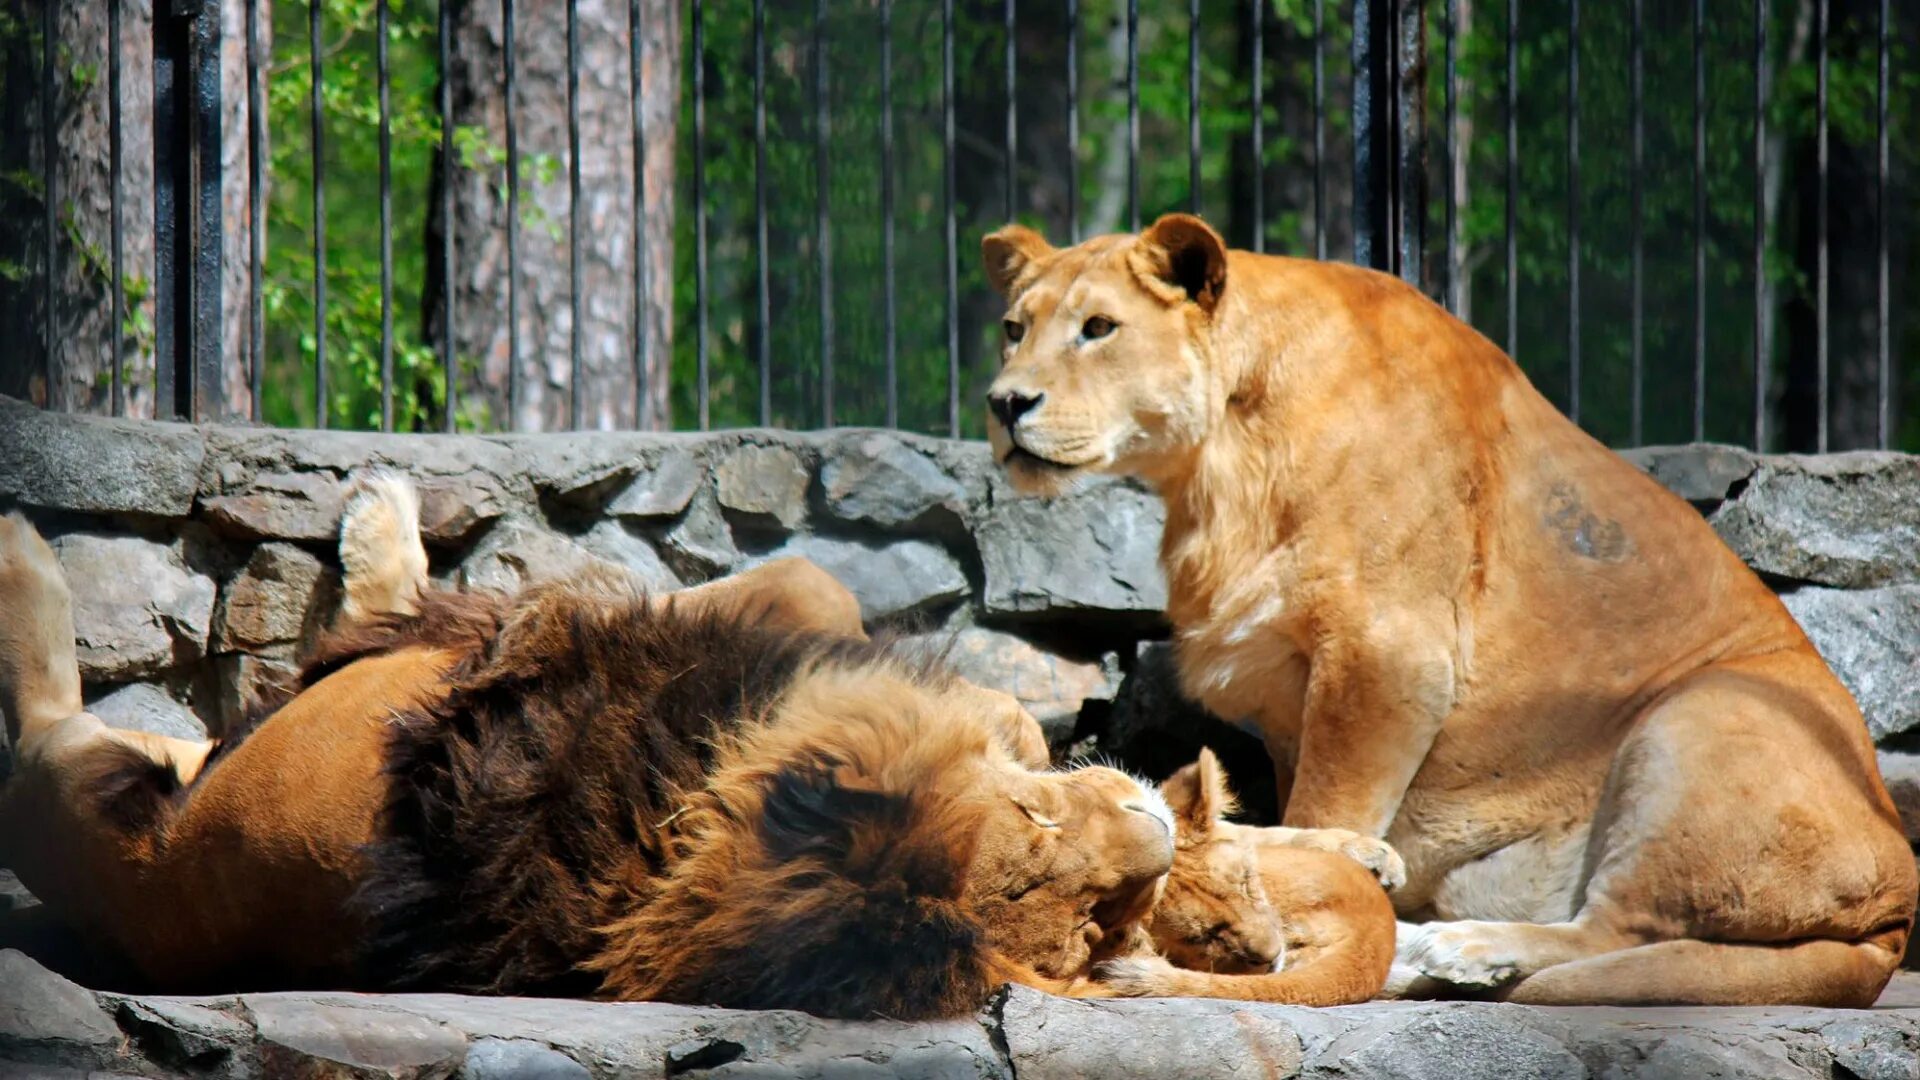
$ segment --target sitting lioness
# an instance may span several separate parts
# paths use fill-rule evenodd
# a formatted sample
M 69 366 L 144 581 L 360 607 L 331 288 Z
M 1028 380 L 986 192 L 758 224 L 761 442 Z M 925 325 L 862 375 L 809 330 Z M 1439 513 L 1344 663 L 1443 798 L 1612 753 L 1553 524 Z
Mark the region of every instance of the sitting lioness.
M 244 738 L 213 745 L 113 731 L 82 709 L 68 590 L 51 550 L 22 517 L 0 518 L 0 700 L 19 761 L 0 798 L 0 860 L 73 929 L 116 952 L 156 991 L 191 992 L 318 986 L 576 995 L 911 1018 L 968 1014 L 1006 980 L 1057 991 L 1101 993 L 1083 978 L 1149 907 L 1172 860 L 1171 817 L 1156 793 L 1111 768 L 1048 772 L 1038 726 L 1013 702 L 861 640 L 857 602 L 826 573 L 794 560 L 658 599 L 609 574 L 534 587 L 517 596 L 429 588 L 408 491 L 376 484 L 353 496 L 342 540 L 346 622 L 305 672 L 301 689 Z
M 1871 1004 L 1895 967 L 1915 918 L 1916 874 L 1857 707 L 1778 600 L 1690 507 L 1566 420 L 1489 341 L 1395 277 L 1350 266 L 1230 251 L 1201 219 L 1171 214 L 1141 234 L 1104 236 L 1059 251 L 1030 229 L 1011 225 L 984 239 L 985 271 L 1007 300 L 1003 368 L 989 390 L 991 446 L 1017 487 L 1058 494 L 1091 472 L 1140 476 L 1157 488 L 1168 510 L 1161 553 L 1183 687 L 1215 713 L 1258 729 L 1278 764 L 1286 825 L 1347 828 L 1392 842 L 1409 876 L 1393 898 L 1403 917 L 1434 921 L 1402 931 L 1403 989 L 1488 988 L 1525 1003 Z

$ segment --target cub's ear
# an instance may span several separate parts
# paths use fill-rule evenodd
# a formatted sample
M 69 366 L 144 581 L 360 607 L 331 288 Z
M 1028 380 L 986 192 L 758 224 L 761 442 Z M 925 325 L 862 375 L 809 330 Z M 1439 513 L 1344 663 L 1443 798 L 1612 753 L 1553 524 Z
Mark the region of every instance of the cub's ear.
M 982 238 L 982 260 L 990 283 L 1004 298 L 1011 299 L 1026 282 L 1026 276 L 1036 262 L 1055 251 L 1040 233 L 1023 225 L 1010 224 Z
M 1178 298 L 1192 300 L 1210 315 L 1214 311 L 1226 287 L 1227 255 L 1225 243 L 1219 235 L 1200 218 L 1186 214 L 1170 214 L 1161 217 L 1140 236 L 1129 259 L 1134 272 L 1156 292 L 1171 300 Z
M 1210 749 L 1203 749 L 1195 762 L 1179 769 L 1160 785 L 1161 795 L 1175 816 L 1179 836 L 1185 837 L 1206 835 L 1216 822 L 1235 811 L 1236 803 L 1217 758 Z

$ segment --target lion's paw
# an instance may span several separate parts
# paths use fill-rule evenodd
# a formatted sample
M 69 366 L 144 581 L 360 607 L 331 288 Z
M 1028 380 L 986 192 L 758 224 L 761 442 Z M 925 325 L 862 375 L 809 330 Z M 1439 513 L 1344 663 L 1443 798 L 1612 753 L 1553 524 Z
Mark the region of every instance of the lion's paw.
M 1427 977 L 1461 988 L 1486 989 L 1504 985 L 1520 975 L 1520 967 L 1499 939 L 1496 923 L 1455 922 L 1431 924 L 1418 928 L 1401 950 L 1401 955 L 1408 965 Z

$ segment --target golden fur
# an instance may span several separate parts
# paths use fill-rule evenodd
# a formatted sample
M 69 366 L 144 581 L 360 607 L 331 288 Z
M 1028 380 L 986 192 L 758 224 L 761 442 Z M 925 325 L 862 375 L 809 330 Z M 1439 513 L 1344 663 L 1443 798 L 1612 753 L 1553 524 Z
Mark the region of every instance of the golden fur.
M 0 702 L 18 722 L 19 766 L 0 798 L 0 857 L 64 922 L 127 959 L 151 989 L 206 992 L 293 985 L 434 988 L 800 1008 L 830 1015 L 951 1016 L 979 1007 L 991 987 L 1010 979 L 1057 991 L 1101 994 L 1084 977 L 1146 912 L 1172 859 L 1171 822 L 1156 794 L 1114 770 L 1032 771 L 1038 728 L 1016 704 L 861 640 L 857 602 L 815 566 L 788 560 L 664 598 L 647 598 L 612 573 L 538 587 L 515 597 L 428 590 L 402 536 L 406 510 L 370 486 L 373 505 L 350 504 L 348 595 L 367 599 L 317 656 L 293 696 L 236 746 L 197 746 L 188 765 L 111 731 L 78 709 L 68 600 L 51 552 L 19 517 L 0 525 Z
M 1880 779 L 1860 712 L 1778 600 L 1690 507 L 1565 420 L 1494 345 L 1396 278 L 1355 267 L 1229 251 L 1204 221 L 1172 214 L 1139 235 L 1103 236 L 1061 251 L 1018 225 L 985 238 L 986 272 L 1008 299 L 1005 363 L 989 393 L 991 444 L 1018 487 L 1059 492 L 1088 472 L 1132 474 L 1154 483 L 1168 507 L 1162 553 L 1183 686 L 1217 714 L 1260 729 L 1276 761 L 1287 826 L 1344 828 L 1391 841 L 1407 865 L 1395 908 L 1427 923 L 1401 941 L 1400 989 L 1494 988 L 1515 1001 L 1867 1005 L 1892 973 L 1915 917 L 1916 868 Z

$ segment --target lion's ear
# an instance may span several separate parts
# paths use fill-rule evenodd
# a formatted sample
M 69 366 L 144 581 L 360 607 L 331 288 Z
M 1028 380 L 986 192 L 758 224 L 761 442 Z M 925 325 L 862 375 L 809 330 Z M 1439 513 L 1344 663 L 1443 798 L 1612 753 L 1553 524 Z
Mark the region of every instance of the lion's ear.
M 1210 314 L 1214 311 L 1225 291 L 1227 272 L 1227 250 L 1223 240 L 1203 219 L 1187 214 L 1168 214 L 1160 218 L 1140 236 L 1130 260 L 1135 272 L 1150 283 L 1175 290 Z
M 1039 232 L 1022 225 L 1010 224 L 982 238 L 982 260 L 990 283 L 1004 298 L 1011 299 L 1025 283 L 1027 273 L 1037 261 L 1052 253 L 1054 249 Z

